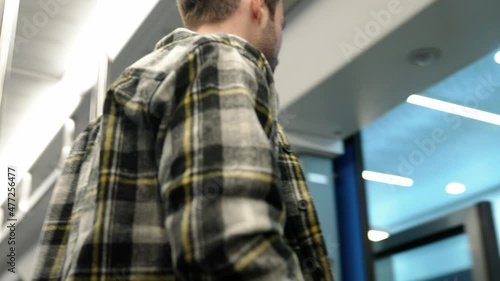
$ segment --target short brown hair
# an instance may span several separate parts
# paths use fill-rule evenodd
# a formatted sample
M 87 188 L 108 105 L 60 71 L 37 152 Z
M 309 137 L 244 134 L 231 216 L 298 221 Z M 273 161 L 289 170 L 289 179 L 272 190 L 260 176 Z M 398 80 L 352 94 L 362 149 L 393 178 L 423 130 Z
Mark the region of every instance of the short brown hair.
M 225 20 L 233 14 L 237 9 L 240 3 L 240 0 L 177 0 L 177 2 L 180 14 L 184 23 L 187 28 L 195 29 L 206 23 L 217 23 Z M 274 20 L 274 17 L 279 0 L 264 0 L 273 18 L 270 20 Z

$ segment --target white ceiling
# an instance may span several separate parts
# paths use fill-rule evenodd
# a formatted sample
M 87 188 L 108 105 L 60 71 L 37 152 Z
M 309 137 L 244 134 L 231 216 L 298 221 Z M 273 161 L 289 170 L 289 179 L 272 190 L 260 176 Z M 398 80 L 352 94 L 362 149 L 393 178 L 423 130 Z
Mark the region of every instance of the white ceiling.
M 289 23 L 285 31 L 279 66 L 275 75 L 278 91 L 280 95 L 280 105 L 284 109 L 301 97 L 309 94 L 311 90 L 343 69 L 352 61 L 394 32 L 399 27 L 436 1 L 432 0 L 374 0 L 370 1 L 354 0 L 312 0 L 303 1 L 296 11 L 297 15 Z M 369 34 L 364 42 L 359 42 L 358 29 L 362 30 L 369 29 L 373 25 L 379 28 Z M 358 51 L 351 55 L 342 50 L 345 45 L 353 46 Z M 386 14 L 383 16 L 374 16 L 374 14 Z M 384 17 L 384 20 L 376 20 L 378 17 Z M 382 21 L 382 25 L 376 22 Z
M 337 137 L 344 138 L 373 122 L 383 114 L 401 103 L 411 94 L 418 93 L 478 59 L 499 46 L 500 40 L 496 27 L 500 26 L 500 18 L 497 11 L 500 10 L 500 2 L 496 0 L 478 0 L 473 2 L 465 0 L 441 0 L 434 3 L 342 68 L 322 81 L 304 95 L 283 109 L 288 113 L 296 116 L 294 120 L 287 128 L 291 131 L 298 131 L 327 138 Z M 407 57 L 410 52 L 416 49 L 429 46 L 441 49 L 444 55 L 437 65 L 426 68 L 417 67 L 409 63 Z M 290 79 L 289 85 L 299 79 Z M 340 132 L 335 137 L 334 132 Z M 277 83 L 285 84 L 281 80 Z

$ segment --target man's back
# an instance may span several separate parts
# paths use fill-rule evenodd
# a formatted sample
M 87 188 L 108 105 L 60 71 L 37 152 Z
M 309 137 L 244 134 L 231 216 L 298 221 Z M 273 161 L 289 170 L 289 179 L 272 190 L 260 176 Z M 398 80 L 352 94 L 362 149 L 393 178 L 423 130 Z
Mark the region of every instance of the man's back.
M 302 280 L 331 280 L 324 246 L 314 209 L 295 156 L 290 151 L 279 148 L 289 145 L 276 119 L 278 106 L 271 70 L 263 54 L 239 37 L 221 34 L 201 35 L 180 28 L 159 42 L 155 51 L 128 68 L 108 91 L 102 117 L 90 124 L 76 140 L 54 191 L 41 238 L 40 259 L 34 280 Z

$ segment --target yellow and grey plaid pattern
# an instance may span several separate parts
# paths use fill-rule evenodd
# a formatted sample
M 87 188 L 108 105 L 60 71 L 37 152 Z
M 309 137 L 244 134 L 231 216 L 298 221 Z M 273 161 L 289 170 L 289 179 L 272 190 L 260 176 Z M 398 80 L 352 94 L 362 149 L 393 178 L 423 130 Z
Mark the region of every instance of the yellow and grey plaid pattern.
M 200 35 L 185 29 L 178 29 L 160 41 L 153 52 L 129 67 L 108 91 L 102 117 L 91 123 L 77 138 L 54 190 L 40 239 L 40 252 L 34 280 L 88 280 L 92 281 L 113 280 L 123 281 L 136 280 L 332 280 L 325 247 L 318 221 L 300 166 L 277 119 L 278 101 L 271 70 L 262 53 L 239 37 L 223 34 Z

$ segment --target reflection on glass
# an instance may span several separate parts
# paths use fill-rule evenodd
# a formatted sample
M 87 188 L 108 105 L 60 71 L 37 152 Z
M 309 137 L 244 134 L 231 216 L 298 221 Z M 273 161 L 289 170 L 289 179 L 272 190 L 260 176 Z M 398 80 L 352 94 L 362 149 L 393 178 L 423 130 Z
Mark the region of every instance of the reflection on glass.
M 454 280 L 467 281 L 472 280 L 471 274 L 472 260 L 469 248 L 469 243 L 465 234 L 463 234 L 427 245 L 396 254 L 376 261 L 375 266 L 377 281 L 435 281 Z

